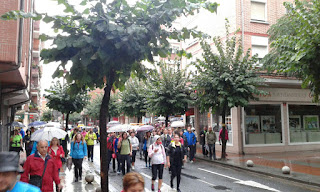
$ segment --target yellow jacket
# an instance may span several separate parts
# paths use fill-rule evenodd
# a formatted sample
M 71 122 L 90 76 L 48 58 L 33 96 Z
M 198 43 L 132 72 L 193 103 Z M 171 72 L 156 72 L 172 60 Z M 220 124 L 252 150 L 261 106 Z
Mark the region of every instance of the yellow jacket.
M 88 132 L 85 137 L 85 138 L 87 145 L 94 145 L 94 140 L 98 139 L 97 138 L 96 134 L 94 132 L 92 133 Z

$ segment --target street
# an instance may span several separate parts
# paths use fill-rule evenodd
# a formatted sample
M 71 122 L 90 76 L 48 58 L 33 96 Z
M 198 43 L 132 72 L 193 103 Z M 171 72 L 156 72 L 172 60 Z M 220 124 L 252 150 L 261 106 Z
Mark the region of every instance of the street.
M 228 168 L 209 162 L 197 160 L 193 164 L 189 163 L 185 163 L 185 167 L 182 171 L 182 174 L 180 188 L 182 192 L 209 191 L 225 191 L 248 192 L 269 191 L 280 192 L 297 192 L 320 191 L 319 188 L 306 185 L 277 178 L 270 177 L 245 171 Z M 141 160 L 138 154 L 136 160 L 135 170 L 144 176 L 145 180 L 145 192 L 151 191 L 151 169 L 145 167 L 145 162 Z M 109 181 L 112 186 L 112 190 L 121 191 L 122 187 L 122 174 L 118 175 L 111 171 L 109 174 Z M 164 170 L 162 191 L 175 191 L 170 188 L 170 176 L 168 170 Z M 95 167 L 95 171 L 99 173 L 99 154 L 100 144 L 95 144 L 94 162 L 91 168 Z M 176 179 L 173 184 L 176 188 Z M 157 190 L 157 183 L 154 188 Z

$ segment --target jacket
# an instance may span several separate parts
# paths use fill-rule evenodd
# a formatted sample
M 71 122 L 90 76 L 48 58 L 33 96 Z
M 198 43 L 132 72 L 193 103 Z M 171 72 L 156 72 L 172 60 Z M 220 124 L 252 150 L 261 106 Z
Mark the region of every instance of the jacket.
M 181 143 L 180 142 L 178 146 L 175 145 L 175 142 L 170 142 L 172 143 L 168 146 L 167 155 L 168 157 L 169 155 L 170 163 L 171 165 L 182 166 L 184 157 L 186 155 L 186 151 L 184 147 L 183 147 Z
M 65 154 L 64 151 L 62 147 L 63 146 L 59 146 L 57 150 L 57 152 L 56 154 L 50 146 L 48 149 L 48 153 L 52 158 L 53 159 L 55 164 L 57 168 L 58 169 L 62 167 L 62 163 L 60 155 L 63 155 L 64 158 Z
M 216 142 L 216 138 L 217 140 L 215 132 L 212 131 L 210 132 L 211 131 L 207 132 L 205 138 L 206 144 L 215 144 Z
M 42 176 L 45 164 L 45 161 L 40 157 L 39 153 L 35 153 L 35 154 L 29 156 L 26 161 L 23 167 L 24 171 L 22 175 L 21 176 L 20 181 L 28 183 L 29 181 L 29 176 L 35 175 Z M 58 169 L 55 164 L 53 159 L 48 154 L 46 157 L 47 162 L 47 166 L 42 180 L 42 186 L 41 191 L 44 192 L 53 192 L 53 181 L 54 183 L 55 181 L 56 185 L 60 184 L 60 180 L 59 176 Z
M 168 133 L 166 136 L 165 134 L 162 134 L 161 139 L 164 147 L 167 148 L 171 142 L 171 138 Z
M 188 144 L 188 146 L 195 145 L 196 143 L 196 137 L 194 133 L 193 132 L 189 133 L 190 132 L 185 132 L 183 135 L 185 136 Z
M 138 146 L 139 146 L 139 142 L 138 138 L 134 136 L 133 139 L 131 136 L 127 138 L 129 139 L 132 146 L 132 150 L 137 150 Z
M 205 145 L 206 143 L 206 135 L 207 131 L 203 130 L 200 132 L 200 143 L 201 145 Z
M 228 141 L 228 131 L 229 130 L 225 129 L 225 136 L 226 137 L 222 138 L 223 134 L 222 133 L 223 129 L 221 129 L 219 133 L 219 141 L 225 139 L 225 141 Z
M 86 132 L 88 133 L 85 135 L 85 138 L 87 145 L 94 145 L 94 140 L 97 140 L 97 137 L 95 133 L 93 131 L 92 134 L 90 132 Z
M 148 149 L 148 155 L 151 159 L 151 163 L 152 165 L 155 164 L 166 164 L 166 155 L 165 150 L 162 144 L 158 145 L 155 143 L 151 145 L 150 145 Z M 158 151 L 156 152 L 153 151 L 156 149 L 158 149 Z
M 81 140 L 79 144 L 77 143 L 71 142 L 71 149 L 70 156 L 75 159 L 81 159 L 85 157 L 83 156 L 87 156 L 87 146 L 85 142 L 84 144 Z
M 9 192 L 41 192 L 40 188 L 37 187 L 27 183 L 22 182 L 18 181 L 20 182 L 16 182 L 16 183 L 12 190 L 6 191 Z

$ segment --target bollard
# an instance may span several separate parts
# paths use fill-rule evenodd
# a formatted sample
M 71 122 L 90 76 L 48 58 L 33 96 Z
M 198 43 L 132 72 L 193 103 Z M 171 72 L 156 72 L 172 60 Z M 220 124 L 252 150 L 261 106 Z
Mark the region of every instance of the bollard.
M 94 181 L 94 176 L 91 174 L 89 174 L 85 176 L 85 181 L 90 184 Z
M 253 167 L 254 165 L 253 161 L 252 160 L 248 160 L 246 163 L 247 167 Z
M 290 168 L 287 166 L 283 166 L 282 171 L 283 174 L 290 174 Z
M 96 190 L 96 192 L 101 192 L 101 187 L 97 187 Z

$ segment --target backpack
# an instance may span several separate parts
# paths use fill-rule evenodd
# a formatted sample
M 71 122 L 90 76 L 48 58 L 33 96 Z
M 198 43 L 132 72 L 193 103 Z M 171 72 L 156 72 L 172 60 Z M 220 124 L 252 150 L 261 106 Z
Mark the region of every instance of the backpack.
M 114 137 L 110 137 L 108 138 L 107 139 L 107 148 L 109 151 L 113 151 L 114 143 Z

